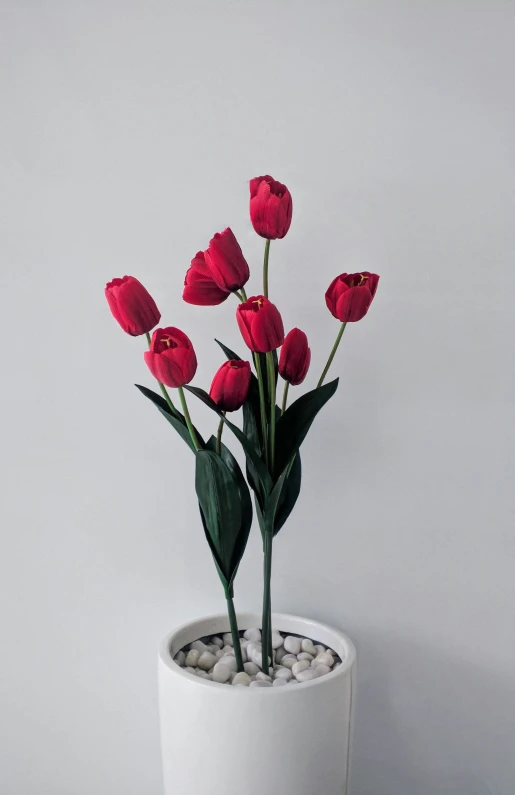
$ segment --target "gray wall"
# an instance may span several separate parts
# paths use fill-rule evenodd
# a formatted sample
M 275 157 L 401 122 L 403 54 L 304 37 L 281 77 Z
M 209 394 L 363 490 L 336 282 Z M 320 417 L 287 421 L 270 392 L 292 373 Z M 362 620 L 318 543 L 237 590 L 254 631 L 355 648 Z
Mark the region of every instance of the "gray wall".
M 190 259 L 215 231 L 230 223 L 258 272 L 263 243 L 251 230 L 247 212 L 247 178 L 267 171 L 289 184 L 294 198 L 294 221 L 289 237 L 271 247 L 271 286 L 288 328 L 299 324 L 310 336 L 316 377 L 338 327 L 324 307 L 323 293 L 332 277 L 343 270 L 373 269 L 383 276 L 371 313 L 348 331 L 337 360 L 342 387 L 304 447 L 304 489 L 294 515 L 276 543 L 274 590 L 275 608 L 320 617 L 349 631 L 359 650 L 360 686 L 352 795 L 508 795 L 513 792 L 515 724 L 513 314 L 514 263 L 513 92 L 515 5 L 501 0 L 434 2 L 414 0 L 151 2 L 1 0 L 1 123 L 2 471 L 0 790 L 7 795 L 161 795 L 155 672 L 157 642 L 178 621 L 223 609 L 223 595 L 201 531 L 193 491 L 192 458 L 131 384 L 152 382 L 142 361 L 143 340 L 126 337 L 110 317 L 103 295 L 104 281 L 126 272 L 140 277 L 156 297 L 166 320 L 189 332 L 199 353 L 198 385 L 207 385 L 220 360 L 213 335 L 242 350 L 234 319 L 235 302 L 208 310 L 181 304 L 181 282 Z M 239 608 L 259 607 L 261 558 L 255 531 L 236 588 Z M 206 432 L 213 426 L 210 414 L 195 407 L 195 417 Z

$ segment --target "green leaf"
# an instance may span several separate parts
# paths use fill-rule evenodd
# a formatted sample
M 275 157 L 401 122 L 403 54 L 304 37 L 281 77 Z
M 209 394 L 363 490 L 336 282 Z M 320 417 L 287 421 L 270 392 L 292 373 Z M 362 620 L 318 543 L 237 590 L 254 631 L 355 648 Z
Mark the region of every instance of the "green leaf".
M 139 389 L 141 393 L 153 403 L 186 443 L 194 453 L 196 452 L 183 415 L 178 411 L 178 417 L 173 415 L 165 399 L 153 391 L 143 386 L 136 384 L 135 386 Z M 195 428 L 196 435 L 200 445 L 204 447 L 205 443 L 197 429 Z
M 205 391 L 197 387 L 185 386 L 185 388 L 201 400 L 220 417 L 224 418 L 225 423 L 239 440 L 244 450 L 247 460 L 250 460 L 255 469 L 265 497 L 272 491 L 273 485 L 271 477 L 267 469 L 258 452 L 240 428 L 228 420 L 220 410 L 216 404 Z
M 243 522 L 242 508 L 238 486 L 232 473 L 220 455 L 208 450 L 201 450 L 196 453 L 196 471 L 195 484 L 201 510 L 212 545 L 216 552 L 216 560 L 225 578 L 229 583 L 239 560 L 235 563 L 235 553 Z
M 274 527 L 277 508 L 283 487 L 289 471 L 286 468 L 278 479 L 268 500 L 267 501 L 263 518 L 264 529 L 266 533 L 274 534 Z
M 292 460 L 305 438 L 318 412 L 333 395 L 337 389 L 339 378 L 303 395 L 290 405 L 276 424 L 276 471 L 282 473 Z
M 300 452 L 297 452 L 293 464 L 284 484 L 276 512 L 274 526 L 274 535 L 276 535 L 283 526 L 291 513 L 300 493 L 302 468 L 301 465 Z
M 234 359 L 242 361 L 241 357 L 217 339 L 215 337 L 215 342 L 220 346 L 226 356 L 228 360 Z

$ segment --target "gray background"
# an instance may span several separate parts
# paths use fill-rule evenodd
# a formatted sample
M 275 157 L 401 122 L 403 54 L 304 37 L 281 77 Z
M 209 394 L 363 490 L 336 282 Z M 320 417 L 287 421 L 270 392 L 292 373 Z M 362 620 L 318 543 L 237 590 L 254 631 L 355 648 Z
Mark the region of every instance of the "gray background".
M 131 383 L 153 385 L 142 360 L 143 340 L 126 337 L 111 318 L 102 293 L 106 279 L 127 273 L 141 277 L 161 306 L 165 320 L 190 333 L 200 357 L 196 384 L 207 386 L 221 359 L 213 335 L 243 351 L 234 320 L 235 301 L 210 310 L 181 304 L 182 278 L 191 257 L 215 232 L 230 223 L 258 276 L 263 246 L 247 219 L 247 178 L 267 171 L 291 186 L 295 218 L 288 238 L 271 246 L 271 288 L 288 328 L 297 324 L 308 332 L 313 352 L 312 386 L 336 334 L 337 324 L 324 307 L 323 293 L 334 274 L 366 268 L 381 273 L 380 288 L 368 318 L 348 329 L 334 369 L 343 373 L 341 388 L 304 447 L 304 488 L 294 515 L 276 543 L 274 590 L 275 607 L 321 618 L 347 630 L 359 647 L 360 681 L 352 795 L 509 795 L 514 789 L 515 680 L 513 443 L 514 131 L 513 87 L 515 12 L 514 2 L 335 1 L 187 2 L 33 2 L 0 2 L 1 122 L 2 477 L 0 790 L 7 795 L 159 795 L 161 791 L 156 689 L 156 645 L 167 630 L 190 617 L 223 610 L 223 596 L 199 523 L 193 491 L 193 459 Z M 239 608 L 259 607 L 262 559 L 255 531 L 236 586 Z M 194 405 L 195 418 L 206 432 L 214 426 L 209 412 Z

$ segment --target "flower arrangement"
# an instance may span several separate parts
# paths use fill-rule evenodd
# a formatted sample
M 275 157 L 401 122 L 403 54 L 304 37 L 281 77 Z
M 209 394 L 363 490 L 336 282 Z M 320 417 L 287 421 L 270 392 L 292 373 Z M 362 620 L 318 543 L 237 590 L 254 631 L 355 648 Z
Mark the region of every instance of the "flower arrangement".
M 195 486 L 203 527 L 225 594 L 238 671 L 244 671 L 234 601 L 234 581 L 247 544 L 253 518 L 251 490 L 263 542 L 264 570 L 262 625 L 262 671 L 267 671 L 272 658 L 271 596 L 270 592 L 273 540 L 292 512 L 301 488 L 300 448 L 318 412 L 336 392 L 338 379 L 324 383 L 347 324 L 361 320 L 367 314 L 378 287 L 379 276 L 369 272 L 339 274 L 330 284 L 325 295 L 327 307 L 340 324 L 335 342 L 315 388 L 288 404 L 289 388 L 302 385 L 310 368 L 311 354 L 306 333 L 295 327 L 285 335 L 281 313 L 269 297 L 269 258 L 271 241 L 285 238 L 292 221 L 292 197 L 286 186 L 267 175 L 250 180 L 250 218 L 255 231 L 265 240 L 262 293 L 248 297 L 245 288 L 251 272 L 231 228 L 214 235 L 205 251 L 195 254 L 184 280 L 183 301 L 204 306 L 220 305 L 232 295 L 237 298 L 236 319 L 243 341 L 251 352 L 247 361 L 217 340 L 226 358 L 213 377 L 209 392 L 191 385 L 198 365 L 193 344 L 184 332 L 172 326 L 157 328 L 161 315 L 151 295 L 137 279 L 128 275 L 108 282 L 104 291 L 112 313 L 124 331 L 133 336 L 146 336 L 149 345 L 143 357 L 163 396 L 139 384 L 138 389 L 154 404 L 195 455 Z M 204 402 L 218 417 L 217 431 L 206 441 L 192 422 L 185 390 Z M 226 426 L 242 446 L 246 461 L 246 477 L 221 436 Z M 242 409 L 241 428 L 227 417 Z M 284 382 L 280 408 L 277 402 L 278 378 Z M 177 390 L 181 411 L 172 399 L 169 389 Z

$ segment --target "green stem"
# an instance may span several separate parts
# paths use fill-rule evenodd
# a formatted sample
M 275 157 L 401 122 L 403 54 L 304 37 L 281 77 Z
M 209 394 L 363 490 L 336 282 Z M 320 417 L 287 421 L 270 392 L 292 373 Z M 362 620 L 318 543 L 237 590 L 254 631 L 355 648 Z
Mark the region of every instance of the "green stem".
M 335 342 L 332 349 L 327 362 L 317 385 L 317 388 L 321 386 L 325 378 L 333 360 L 347 324 L 346 323 L 342 323 Z
M 216 451 L 218 455 L 221 455 L 221 440 L 224 424 L 224 418 L 221 418 L 219 423 L 216 440 Z M 224 416 L 225 418 L 225 414 L 224 412 Z
M 232 589 L 231 591 L 226 591 L 227 606 L 231 632 L 238 672 L 243 672 L 244 670 L 243 662 L 242 658 L 240 640 L 236 614 L 234 606 Z
M 179 417 L 179 413 L 176 408 L 165 386 L 159 380 L 157 382 L 170 410 L 175 416 Z M 146 336 L 149 348 L 150 348 L 151 344 L 151 337 L 149 333 L 150 332 L 146 332 Z
M 241 294 L 238 290 L 234 290 L 233 293 L 239 300 L 241 303 L 243 300 L 243 298 Z
M 270 400 L 270 406 L 269 449 L 270 472 L 273 477 L 275 453 L 275 436 L 276 414 L 275 410 L 276 404 L 276 385 L 275 366 L 272 352 L 268 352 L 266 356 L 268 375 L 269 394 Z
M 281 416 L 284 415 L 286 408 L 288 395 L 289 385 L 290 385 L 288 381 L 286 381 L 284 387 L 282 402 L 281 412 Z
M 272 556 L 272 541 L 273 537 L 271 533 L 265 531 L 264 536 L 264 580 L 263 601 L 262 624 L 262 669 L 264 673 L 269 673 L 269 664 L 268 660 L 271 656 L 272 649 L 270 640 L 271 634 L 271 578 Z
M 267 239 L 265 245 L 264 259 L 263 268 L 263 293 L 265 297 L 268 297 L 268 273 L 269 261 L 270 239 Z
M 241 287 L 240 290 L 243 302 L 245 302 L 249 299 L 247 299 L 247 295 L 245 290 L 244 287 Z
M 186 400 L 183 387 L 178 387 L 178 390 L 184 415 L 186 422 L 192 441 L 196 451 L 200 450 L 200 445 L 197 438 L 194 427 L 193 427 Z
M 267 427 L 266 413 L 264 389 L 263 377 L 260 359 L 258 353 L 254 353 L 254 359 L 258 382 L 260 402 L 260 408 L 263 442 L 265 461 L 268 467 L 268 450 Z

